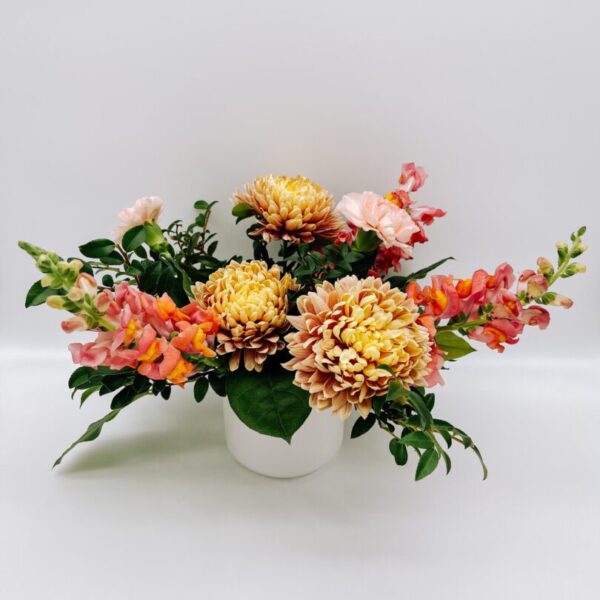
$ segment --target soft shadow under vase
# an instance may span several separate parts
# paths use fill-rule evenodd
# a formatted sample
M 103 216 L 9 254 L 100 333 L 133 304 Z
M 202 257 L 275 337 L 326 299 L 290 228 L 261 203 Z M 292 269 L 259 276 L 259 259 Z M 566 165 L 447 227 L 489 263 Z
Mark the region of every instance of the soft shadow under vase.
M 331 460 L 339 450 L 343 441 L 344 423 L 330 412 L 319 412 L 313 410 L 302 426 L 294 435 L 290 444 L 281 439 L 261 434 L 250 429 L 239 419 L 231 408 L 226 399 L 224 403 L 224 421 L 227 447 L 232 456 L 241 464 L 251 470 L 263 475 L 278 478 L 286 478 L 299 477 L 313 472 Z

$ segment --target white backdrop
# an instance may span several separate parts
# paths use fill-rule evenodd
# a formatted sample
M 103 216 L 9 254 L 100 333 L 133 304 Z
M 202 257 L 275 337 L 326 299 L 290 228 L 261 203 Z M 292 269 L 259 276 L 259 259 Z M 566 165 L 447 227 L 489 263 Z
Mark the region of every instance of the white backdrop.
M 597 598 L 600 545 L 597 390 L 600 281 L 600 213 L 597 196 L 600 147 L 600 3 L 590 1 L 286 1 L 20 1 L 0 0 L 0 474 L 0 597 L 9 599 L 54 598 L 208 598 L 366 598 L 404 591 L 407 597 L 503 600 L 507 598 Z M 91 400 L 78 413 L 64 386 L 72 366 L 65 344 L 85 336 L 68 337 L 59 329 L 60 313 L 43 307 L 24 311 L 24 295 L 37 275 L 29 258 L 15 246 L 23 238 L 68 256 L 85 240 L 110 235 L 119 211 L 142 195 L 161 195 L 167 203 L 164 224 L 177 217 L 192 218 L 194 199 L 223 200 L 214 217 L 224 256 L 250 247 L 229 214 L 231 192 L 258 175 L 303 173 L 336 194 L 370 189 L 384 193 L 395 185 L 402 161 L 423 163 L 431 176 L 417 200 L 447 209 L 448 215 L 429 229 L 430 243 L 417 249 L 415 267 L 451 254 L 459 260 L 450 267 L 457 276 L 507 260 L 518 270 L 534 266 L 539 254 L 553 255 L 555 241 L 585 222 L 589 225 L 588 273 L 560 283 L 560 291 L 576 299 L 571 311 L 555 309 L 549 331 L 528 330 L 521 343 L 499 356 L 485 348 L 451 370 L 437 404 L 438 413 L 472 433 L 485 455 L 492 475 L 484 485 L 475 458 L 454 449 L 452 475 L 437 473 L 415 485 L 412 468 L 398 469 L 376 432 L 346 445 L 334 461 L 313 475 L 293 481 L 269 481 L 238 466 L 224 449 L 220 404 L 213 398 L 197 406 L 186 389 L 167 403 L 153 397 L 133 405 L 94 442 L 77 450 L 54 472 L 48 466 L 63 448 L 106 411 L 106 398 Z
M 452 253 L 459 261 L 448 268 L 462 276 L 481 266 L 489 269 L 506 259 L 518 269 L 532 267 L 538 254 L 553 254 L 555 241 L 583 223 L 589 223 L 589 274 L 560 283 L 560 289 L 577 300 L 570 313 L 555 309 L 550 332 L 527 331 L 527 339 L 507 353 L 517 357 L 536 353 L 596 356 L 600 320 L 596 311 L 600 282 L 595 266 L 600 248 L 598 232 L 597 161 L 600 153 L 599 10 L 596 2 L 312 2 L 119 2 L 0 2 L 0 187 L 2 210 L 0 245 L 2 293 L 0 299 L 2 345 L 63 349 L 68 341 L 58 326 L 61 315 L 43 308 L 22 310 L 24 293 L 36 276 L 28 257 L 16 248 L 17 239 L 24 238 L 67 255 L 85 240 L 110 234 L 119 210 L 143 195 L 161 195 L 167 203 L 164 221 L 180 216 L 192 218 L 192 202 L 199 198 L 223 200 L 213 221 L 223 238 L 222 255 L 248 247 L 229 215 L 231 193 L 253 177 L 267 173 L 306 174 L 340 197 L 344 192 L 371 189 L 382 192 L 393 188 L 402 162 L 412 160 L 424 165 L 431 176 L 417 199 L 446 209 L 449 215 L 429 229 L 431 243 L 418 248 L 415 264 L 421 265 Z

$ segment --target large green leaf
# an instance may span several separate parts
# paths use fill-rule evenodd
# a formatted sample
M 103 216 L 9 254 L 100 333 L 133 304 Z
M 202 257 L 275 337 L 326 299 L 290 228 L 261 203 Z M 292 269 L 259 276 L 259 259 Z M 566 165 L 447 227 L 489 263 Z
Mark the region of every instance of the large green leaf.
M 41 281 L 36 281 L 31 287 L 27 293 L 25 303 L 25 307 L 27 308 L 43 304 L 49 296 L 61 293 L 60 290 L 48 287 L 44 287 L 41 285 Z
M 130 229 L 125 232 L 122 239 L 122 245 L 124 249 L 129 252 L 133 251 L 143 244 L 146 240 L 146 231 L 143 223 Z
M 99 420 L 89 425 L 88 429 L 86 431 L 81 437 L 68 447 L 54 463 L 53 468 L 60 464 L 65 455 L 69 453 L 74 448 L 81 443 L 95 440 L 100 434 L 105 423 L 106 423 L 114 419 L 119 413 L 120 409 L 112 410 L 109 413 Z
M 415 479 L 418 481 L 430 475 L 436 468 L 439 462 L 439 456 L 435 449 L 431 448 L 424 452 L 420 458 L 417 466 Z
M 360 417 L 357 419 L 351 431 L 351 438 L 356 438 L 361 436 L 368 432 L 372 428 L 376 421 L 376 415 L 371 411 L 366 418 Z
M 293 435 L 304 422 L 310 413 L 311 409 L 308 402 L 308 393 L 293 384 L 293 373 L 279 367 L 262 373 L 249 372 L 240 370 L 230 376 L 226 382 L 227 393 L 231 407 L 240 420 L 253 430 L 265 435 L 281 438 L 290 443 Z
M 80 246 L 79 249 L 83 255 L 92 258 L 101 258 L 110 255 L 115 249 L 115 245 L 110 239 L 96 239 Z
M 445 352 L 445 360 L 455 360 L 476 351 L 468 342 L 453 332 L 448 330 L 446 331 L 442 330 L 437 333 L 435 337 L 437 346 Z

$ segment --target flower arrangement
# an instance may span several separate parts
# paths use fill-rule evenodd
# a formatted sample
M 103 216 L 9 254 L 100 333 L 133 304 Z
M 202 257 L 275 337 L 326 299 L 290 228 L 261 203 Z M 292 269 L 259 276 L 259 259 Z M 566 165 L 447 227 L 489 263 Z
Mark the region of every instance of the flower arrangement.
M 479 449 L 462 429 L 433 416 L 435 397 L 431 389 L 444 383 L 442 373 L 452 362 L 474 351 L 471 341 L 500 352 L 518 342 L 526 327 L 547 328 L 550 318 L 547 306 L 571 307 L 573 301 L 553 290 L 556 282 L 586 270 L 575 259 L 585 251 L 583 226 L 571 235 L 570 243 L 558 242 L 556 263 L 543 257 L 517 277 L 512 267 L 503 262 L 492 273 L 479 268 L 468 279 L 431 273 L 450 260 L 451 256 L 412 273 L 407 267 L 417 245 L 427 242 L 426 228 L 445 214 L 444 210 L 414 203 L 413 196 L 424 184 L 427 176 L 423 168 L 411 163 L 403 165 L 397 189 L 383 195 L 371 192 L 345 194 L 338 204 L 325 189 L 305 177 L 263 176 L 233 195 L 233 216 L 239 221 L 252 219 L 246 233 L 252 241 L 253 257 L 216 258 L 217 236 L 207 228 L 215 202 L 196 201 L 197 217 L 189 226 L 177 220 L 164 229 L 158 224 L 163 202 L 155 197 L 142 198 L 122 212 L 113 239 L 95 239 L 78 247 L 82 258 L 66 258 L 23 241 L 18 245 L 33 258 L 42 276 L 27 292 L 26 307 L 44 304 L 70 314 L 61 324 L 66 333 L 86 332 L 86 340 L 68 346 L 76 367 L 67 384 L 83 405 L 93 394 L 112 395 L 109 414 L 97 421 L 55 461 L 55 467 L 77 444 L 98 438 L 104 425 L 130 404 L 149 394 L 169 398 L 173 387 L 193 386 L 195 401 L 202 401 L 210 387 L 219 396 L 226 396 L 235 414 L 252 430 L 290 442 L 313 408 L 343 419 L 359 413 L 350 437 L 362 436 L 376 424 L 390 437 L 389 448 L 398 466 L 407 464 L 410 450 L 416 454 L 416 480 L 426 477 L 443 461 L 447 472 L 452 468 L 447 449 L 455 442 L 474 451 L 487 475 Z

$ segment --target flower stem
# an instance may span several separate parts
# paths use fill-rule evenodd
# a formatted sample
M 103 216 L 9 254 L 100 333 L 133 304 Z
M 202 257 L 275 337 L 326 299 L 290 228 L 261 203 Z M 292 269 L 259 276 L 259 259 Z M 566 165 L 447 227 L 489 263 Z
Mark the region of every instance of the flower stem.
M 476 320 L 456 323 L 449 325 L 438 327 L 436 331 L 452 331 L 462 329 L 470 329 L 484 324 L 488 322 L 488 316 Z

